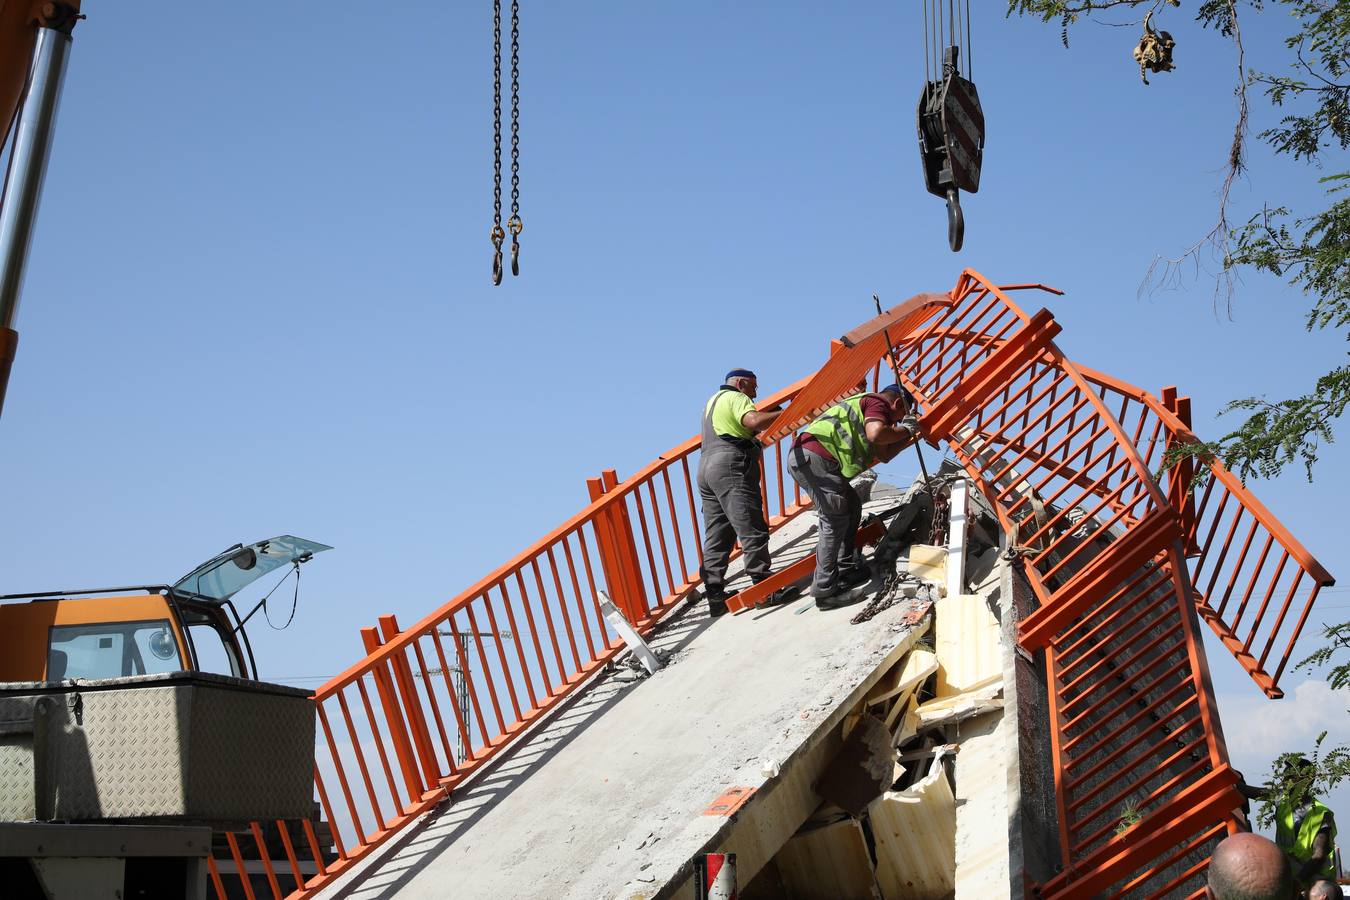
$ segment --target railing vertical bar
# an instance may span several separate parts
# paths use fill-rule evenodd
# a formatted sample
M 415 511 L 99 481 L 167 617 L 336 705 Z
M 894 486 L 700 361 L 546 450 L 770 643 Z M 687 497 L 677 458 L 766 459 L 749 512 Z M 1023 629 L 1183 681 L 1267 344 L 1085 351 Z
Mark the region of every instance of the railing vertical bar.
M 1264 670 L 1266 660 L 1275 642 L 1286 615 L 1304 575 L 1305 571 L 1300 567 L 1296 569 L 1294 580 L 1277 616 L 1274 624 L 1270 631 L 1270 636 L 1261 655 L 1258 660 L 1257 669 Z M 1315 586 L 1314 591 L 1318 590 Z
M 305 885 L 305 879 L 300 869 L 297 856 L 290 837 L 288 827 L 283 819 L 276 819 L 275 824 L 281 838 L 297 891 L 302 889 Z
M 664 523 L 662 519 L 655 490 L 655 477 L 647 479 L 646 486 L 650 503 L 653 509 L 654 525 L 658 540 L 669 594 L 673 596 L 676 592 L 666 539 Z
M 366 838 L 344 773 L 342 764 L 323 705 L 319 702 L 316 706 L 317 714 L 329 748 L 334 767 L 348 810 L 359 843 L 366 844 Z
M 457 766 L 447 733 L 438 702 L 435 696 L 432 674 L 426 663 L 423 648 L 422 650 L 420 638 L 412 642 L 415 655 L 421 674 L 421 682 L 437 728 L 437 732 L 449 769 L 448 774 L 455 774 Z M 451 695 L 453 706 L 453 691 Z
M 502 712 L 493 677 L 488 664 L 488 658 L 483 647 L 481 637 L 482 633 L 473 614 L 473 602 L 469 601 L 463 608 L 469 624 L 469 634 L 473 641 L 478 653 L 478 658 L 482 661 L 484 678 L 499 729 L 498 735 L 504 734 L 507 727 Z M 509 684 L 509 674 L 505 671 L 506 665 L 504 655 L 501 651 L 499 634 L 494 622 L 492 626 L 492 635 L 497 642 L 503 670 L 503 676 Z M 480 594 L 473 599 L 484 599 L 487 594 Z M 483 736 L 486 743 L 488 739 L 486 731 Z
M 783 452 L 784 440 L 775 441 L 776 466 L 777 480 L 777 492 L 779 511 L 779 516 L 786 516 L 786 511 L 784 482 L 785 472 L 783 460 Z
M 460 666 L 461 673 L 483 744 L 486 746 L 488 742 L 488 729 L 483 715 L 482 704 L 473 677 L 467 654 L 467 646 L 452 613 L 446 621 L 450 628 Z M 466 738 L 465 751 L 470 757 L 477 757 L 477 751 Z M 480 644 L 478 648 L 480 659 L 484 660 L 484 677 L 490 681 L 490 674 L 486 668 L 486 661 Z M 470 617 L 470 632 L 477 632 Z
M 282 900 L 281 891 L 261 829 L 257 821 L 250 823 L 251 832 L 258 850 L 259 858 L 262 863 L 268 883 L 273 895 L 274 900 Z
M 1260 580 L 1261 573 L 1269 556 L 1269 552 L 1274 544 L 1274 534 L 1267 531 L 1267 537 L 1260 554 L 1255 569 L 1246 580 L 1246 588 L 1235 612 L 1231 628 L 1235 633 L 1239 626 L 1253 592 Z M 1221 609 L 1218 614 L 1222 615 Z
M 648 562 L 648 570 L 653 587 L 653 603 L 649 611 L 659 608 L 662 604 L 661 599 L 664 595 L 660 585 L 659 573 L 655 563 L 653 544 L 647 522 L 644 505 L 641 494 L 641 485 L 633 488 L 632 495 L 637 513 L 642 539 Z M 640 572 L 636 574 L 640 578 Z
M 233 832 L 227 830 L 225 834 L 230 852 L 236 867 L 236 872 L 240 880 L 246 900 L 256 900 L 241 854 L 237 841 Z
M 530 703 L 531 709 L 537 708 L 539 704 L 528 669 L 528 664 L 521 639 L 518 624 L 513 614 L 511 600 L 506 587 L 506 579 L 504 578 L 497 586 L 507 617 L 513 643 L 517 652 L 517 658 L 521 667 L 520 672 Z M 513 680 L 508 668 L 505 672 L 509 686 Z M 517 720 L 523 717 L 517 708 Z M 491 619 L 491 606 L 489 601 L 488 608 Z
M 314 777 L 317 792 L 319 795 L 322 809 L 330 826 L 330 830 L 339 858 L 344 860 L 348 858 L 338 825 L 321 776 L 316 763 Z M 364 838 L 361 833 L 359 822 L 355 822 L 354 827 L 360 843 L 364 843 Z M 335 770 L 341 765 L 340 760 L 333 758 Z M 316 854 L 316 859 L 322 858 Z M 308 827 L 308 819 L 305 823 Z
M 694 501 L 693 484 L 688 463 L 688 457 L 686 456 L 681 459 L 686 490 L 692 532 L 700 566 L 703 562 L 703 550 L 698 518 Z
M 553 545 L 546 547 L 546 554 L 553 578 L 559 610 L 563 618 L 566 633 L 569 641 L 569 645 L 575 666 L 574 673 L 579 673 L 582 667 L 575 638 L 574 627 L 567 609 L 567 600 L 563 587 L 557 563 L 553 551 Z M 562 670 L 562 664 L 560 659 L 559 664 Z M 569 679 L 564 676 L 564 681 Z
M 580 537 L 579 529 L 564 536 L 563 543 L 564 552 L 573 589 L 576 606 L 582 625 L 582 632 L 588 648 L 588 661 L 597 657 L 588 619 L 585 612 L 585 608 L 577 572 L 571 549 L 571 537 L 575 534 Z
M 516 568 L 515 575 L 522 606 L 526 617 L 539 666 L 540 677 L 545 695 L 551 695 L 554 691 L 554 687 L 547 671 L 547 667 L 537 626 L 535 622 L 527 589 L 523 575 L 523 568 Z M 547 608 L 541 585 L 539 601 L 542 609 L 544 610 L 550 637 L 553 638 L 553 629 L 551 620 L 547 615 Z M 534 572 L 538 578 L 537 565 Z
M 1289 639 L 1288 643 L 1274 674 L 1271 680 L 1278 682 L 1286 666 L 1295 643 L 1299 637 L 1315 602 L 1323 586 L 1322 584 L 1314 583 L 1312 589 L 1297 623 Z M 1271 644 L 1278 634 L 1279 626 L 1278 622 L 1272 633 Z
M 668 465 L 661 470 L 672 522 L 672 529 L 676 547 L 678 561 L 684 584 L 690 580 L 681 538 L 679 521 L 673 496 L 673 491 Z
M 464 717 L 470 713 L 468 709 L 461 710 L 459 693 L 451 678 L 451 667 L 444 652 L 439 625 L 431 630 L 431 635 L 441 669 L 442 679 L 449 697 L 465 755 L 472 755 L 472 743 Z M 452 761 L 456 767 L 463 761 L 463 757 Z
M 345 698 L 345 691 L 338 691 L 337 696 L 339 706 L 351 740 L 351 747 L 355 756 L 361 776 L 369 798 L 373 815 L 380 831 L 387 829 L 387 823 L 377 798 L 361 748 L 361 740 L 355 730 L 350 714 L 349 708 Z M 397 812 L 397 804 L 394 811 Z
M 597 621 L 599 625 L 599 636 L 607 648 L 620 640 L 618 637 L 610 638 L 605 627 L 605 622 L 599 606 L 599 592 L 590 561 L 590 546 L 586 539 L 584 530 L 578 529 L 577 535 L 580 545 L 580 554 L 586 576 Z M 594 538 L 598 547 L 599 539 L 597 534 Z M 592 522 L 592 531 L 596 528 Z
M 401 801 L 389 761 L 380 736 L 376 721 L 363 678 L 357 678 L 356 683 L 371 729 L 378 755 L 385 773 L 395 809 L 401 811 Z

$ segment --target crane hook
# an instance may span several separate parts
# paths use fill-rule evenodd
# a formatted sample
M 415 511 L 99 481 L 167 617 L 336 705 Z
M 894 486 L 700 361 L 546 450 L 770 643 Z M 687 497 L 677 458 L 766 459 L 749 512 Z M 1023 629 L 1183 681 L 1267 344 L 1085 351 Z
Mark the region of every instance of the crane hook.
M 523 229 L 523 223 L 519 216 L 512 215 L 506 224 L 512 236 L 511 249 L 511 271 L 513 276 L 519 276 L 519 236 Z
M 953 187 L 949 187 L 946 194 L 946 203 L 948 218 L 948 234 L 949 246 L 952 252 L 958 252 L 963 245 L 964 229 L 964 219 L 959 200 L 959 191 Z
M 503 260 L 502 245 L 505 238 L 505 232 L 500 224 L 494 224 L 491 231 L 491 239 L 494 249 L 492 268 L 492 282 L 494 286 L 501 285 L 503 274 Z

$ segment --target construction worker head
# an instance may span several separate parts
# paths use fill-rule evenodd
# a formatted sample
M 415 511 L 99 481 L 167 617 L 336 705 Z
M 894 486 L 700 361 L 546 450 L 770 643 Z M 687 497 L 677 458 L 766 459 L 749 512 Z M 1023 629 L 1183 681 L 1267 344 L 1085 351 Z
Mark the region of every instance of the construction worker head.
M 1344 900 L 1344 893 L 1339 885 L 1325 878 L 1314 883 L 1308 890 L 1308 900 Z
M 754 372 L 748 369 L 738 368 L 728 372 L 724 379 L 724 383 L 753 399 L 757 396 L 757 378 Z
M 1274 767 L 1279 774 L 1280 779 L 1287 785 L 1290 795 L 1290 799 L 1297 803 L 1302 801 L 1311 792 L 1317 773 L 1316 767 L 1311 760 L 1300 754 L 1286 754 L 1279 759 Z
M 894 383 L 881 389 L 881 393 L 889 399 L 896 410 L 903 415 L 912 411 L 915 405 L 913 396 L 900 384 Z
M 1287 900 L 1295 896 L 1295 878 L 1288 859 L 1275 843 L 1265 837 L 1245 831 L 1231 836 L 1217 844 L 1210 862 L 1207 879 L 1207 895 L 1214 900 Z

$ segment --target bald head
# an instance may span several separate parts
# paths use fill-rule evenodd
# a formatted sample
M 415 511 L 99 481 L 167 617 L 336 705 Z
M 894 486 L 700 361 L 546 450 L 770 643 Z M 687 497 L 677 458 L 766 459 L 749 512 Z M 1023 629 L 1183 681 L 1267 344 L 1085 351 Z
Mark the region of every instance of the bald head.
M 1239 833 L 1226 838 L 1217 845 L 1210 862 L 1208 874 L 1208 894 L 1215 900 L 1287 900 L 1295 896 L 1295 879 L 1287 857 L 1271 840 L 1253 833 Z
M 1331 881 L 1323 879 L 1314 883 L 1308 892 L 1308 900 L 1344 900 L 1344 893 L 1339 885 Z

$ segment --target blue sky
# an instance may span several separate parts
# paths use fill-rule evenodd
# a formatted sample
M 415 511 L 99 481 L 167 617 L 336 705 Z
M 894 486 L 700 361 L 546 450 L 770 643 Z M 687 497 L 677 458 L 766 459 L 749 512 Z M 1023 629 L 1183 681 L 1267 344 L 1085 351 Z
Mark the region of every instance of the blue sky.
M 702 402 L 729 366 L 753 366 L 769 391 L 817 367 L 830 339 L 870 316 L 872 291 L 893 303 L 920 291 L 948 289 L 966 264 L 1001 282 L 1046 281 L 1068 294 L 1022 299 L 1050 307 L 1065 328 L 1058 343 L 1075 359 L 1153 390 L 1174 382 L 1194 398 L 1198 431 L 1217 434 L 1214 412 L 1233 396 L 1292 394 L 1344 358 L 1340 339 L 1303 332 L 1304 297 L 1274 278 L 1245 274 L 1229 316 L 1214 309 L 1211 275 L 1189 271 L 1166 291 L 1138 291 L 1151 260 L 1179 252 L 1210 228 L 1235 111 L 1232 45 L 1169 9 L 1178 69 L 1143 86 L 1129 57 L 1135 29 L 1079 28 L 1066 52 L 1055 27 L 1002 17 L 1002 3 L 979 4 L 972 57 L 989 129 L 981 192 L 966 199 L 967 239 L 960 255 L 946 250 L 943 204 L 922 190 L 913 114 L 923 73 L 918 3 L 527 3 L 522 15 L 522 277 L 490 286 L 490 4 L 408 2 L 374 15 L 369 4 L 335 3 L 288 18 L 275 3 L 190 4 L 167 17 L 151 5 L 90 2 L 78 29 L 18 325 L 21 344 L 1 425 L 7 513 L 0 522 L 0 569 L 11 592 L 171 579 L 229 544 L 288 531 L 337 546 L 307 568 L 296 622 L 287 632 L 251 629 L 264 676 L 290 679 L 334 673 L 360 657 L 358 629 L 388 611 L 411 623 L 582 506 L 586 477 L 613 466 L 624 476 L 693 432 Z M 1217 648 L 1210 657 L 1238 764 L 1250 773 L 1287 738 L 1346 727 L 1345 700 L 1308 687 L 1281 705 L 1265 703 Z M 1340 571 L 1347 454 L 1341 445 L 1327 448 L 1313 486 L 1297 471 L 1255 490 L 1334 573 Z M 1253 141 L 1249 172 L 1233 190 L 1236 221 L 1269 203 L 1312 209 L 1343 153 L 1318 169 L 1278 159 Z M 1288 22 L 1276 10 L 1244 20 L 1249 65 L 1276 68 Z M 1350 616 L 1350 592 L 1325 594 L 1327 617 Z M 1276 118 L 1254 95 L 1254 132 Z

